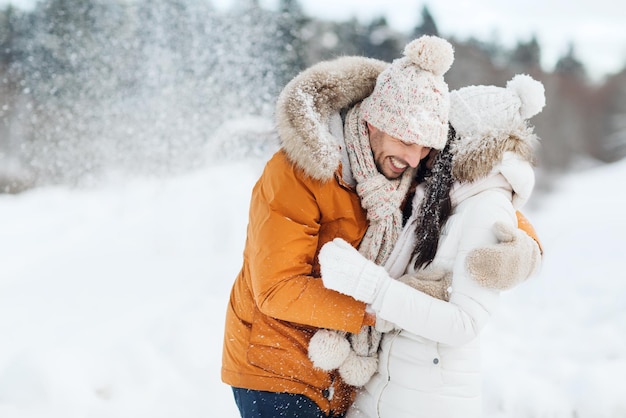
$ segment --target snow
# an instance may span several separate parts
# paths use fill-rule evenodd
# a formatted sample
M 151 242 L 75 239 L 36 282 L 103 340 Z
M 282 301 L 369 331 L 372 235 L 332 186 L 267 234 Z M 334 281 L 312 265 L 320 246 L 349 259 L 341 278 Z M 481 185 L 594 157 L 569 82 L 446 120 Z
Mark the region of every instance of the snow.
M 264 156 L 225 162 L 167 179 L 114 177 L 101 184 L 83 188 L 61 186 L 36 189 L 17 195 L 0 195 L 0 418 L 18 418 L 233 417 L 239 416 L 229 387 L 220 382 L 220 368 L 224 314 L 231 283 L 240 267 L 251 187 L 262 170 Z M 525 212 L 540 234 L 545 250 L 545 263 L 539 275 L 503 295 L 502 307 L 483 334 L 486 418 L 517 417 L 626 417 L 623 383 L 626 370 L 626 284 L 624 279 L 626 232 L 621 193 L 614 191 L 626 177 L 626 161 L 575 173 L 559 182 L 555 191 Z

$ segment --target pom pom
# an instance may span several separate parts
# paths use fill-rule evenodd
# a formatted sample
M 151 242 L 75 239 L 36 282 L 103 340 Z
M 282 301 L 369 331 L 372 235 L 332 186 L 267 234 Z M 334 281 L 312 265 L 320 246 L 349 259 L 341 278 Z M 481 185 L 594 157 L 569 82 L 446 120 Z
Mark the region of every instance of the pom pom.
M 350 344 L 344 333 L 336 331 L 324 329 L 320 329 L 314 334 L 309 343 L 308 355 L 315 367 L 319 368 L 326 371 L 330 371 L 338 368 L 345 360 L 348 356 L 351 350 Z
M 358 356 L 352 351 L 348 357 L 339 369 L 339 373 L 344 381 L 351 386 L 360 387 L 366 384 L 376 372 L 378 368 L 378 360 L 377 356 Z
M 542 83 L 525 74 L 519 74 L 515 76 L 507 83 L 506 88 L 517 94 L 520 99 L 522 104 L 520 109 L 520 113 L 523 119 L 528 119 L 537 114 L 542 110 L 546 103 L 545 96 L 545 90 Z
M 424 70 L 431 72 L 437 76 L 443 75 L 451 66 L 454 59 L 454 53 L 452 45 L 444 39 L 434 36 L 423 36 L 406 45 L 404 51 L 404 55 L 414 64 Z

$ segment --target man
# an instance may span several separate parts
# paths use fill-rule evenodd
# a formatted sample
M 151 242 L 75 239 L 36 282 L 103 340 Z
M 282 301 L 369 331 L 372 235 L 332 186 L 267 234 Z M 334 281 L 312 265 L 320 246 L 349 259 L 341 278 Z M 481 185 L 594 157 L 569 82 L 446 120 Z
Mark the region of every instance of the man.
M 345 57 L 315 65 L 299 75 L 286 86 L 277 103 L 277 124 L 282 147 L 268 162 L 252 193 L 246 244 L 242 269 L 234 282 L 227 310 L 223 354 L 222 380 L 231 386 L 242 417 L 319 417 L 342 416 L 354 399 L 355 387 L 348 385 L 336 370 L 327 371 L 314 366 L 307 353 L 309 340 L 321 328 L 357 334 L 365 326 L 375 325 L 376 317 L 368 312 L 366 305 L 352 298 L 324 288 L 317 259 L 319 248 L 338 236 L 359 249 L 361 253 L 380 264 L 386 260 L 402 227 L 402 206 L 420 161 L 432 150 L 445 147 L 448 129 L 448 88 L 442 77 L 453 61 L 452 45 L 440 38 L 424 36 L 408 44 L 404 56 L 390 64 L 362 57 Z

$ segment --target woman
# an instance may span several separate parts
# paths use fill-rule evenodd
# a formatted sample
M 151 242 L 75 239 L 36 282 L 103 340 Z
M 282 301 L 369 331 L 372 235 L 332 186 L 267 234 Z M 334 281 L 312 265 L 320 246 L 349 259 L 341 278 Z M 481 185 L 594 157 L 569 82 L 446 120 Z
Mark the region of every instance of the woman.
M 384 335 L 380 350 L 378 371 L 357 396 L 348 416 L 386 417 L 480 417 L 482 411 L 479 334 L 497 306 L 499 291 L 515 286 L 513 274 L 509 276 L 495 258 L 492 265 L 477 265 L 475 259 L 467 256 L 472 250 L 489 251 L 487 247 L 503 239 L 515 240 L 518 233 L 516 212 L 528 199 L 534 185 L 532 157 L 537 138 L 527 120 L 543 109 L 545 99 L 543 85 L 528 76 L 518 74 L 503 88 L 492 86 L 469 86 L 451 93 L 450 125 L 453 139 L 435 159 L 431 175 L 416 192 L 413 207 L 418 209 L 410 218 L 385 268 L 368 261 L 344 241 L 337 239 L 324 246 L 319 256 L 324 285 L 369 304 L 379 317 L 394 324 L 397 330 Z M 425 278 L 447 290 L 447 302 L 417 290 L 401 281 L 423 283 Z M 492 270 L 506 273 L 496 277 L 487 273 Z M 447 289 L 446 277 L 452 277 L 451 288 Z M 403 275 L 402 281 L 392 280 Z

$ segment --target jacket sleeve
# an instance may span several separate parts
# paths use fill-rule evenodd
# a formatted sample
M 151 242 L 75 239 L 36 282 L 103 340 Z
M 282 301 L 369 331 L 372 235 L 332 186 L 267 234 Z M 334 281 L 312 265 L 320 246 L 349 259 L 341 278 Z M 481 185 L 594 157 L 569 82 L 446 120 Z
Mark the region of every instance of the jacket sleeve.
M 533 226 L 530 222 L 525 216 L 524 214 L 518 211 L 516 213 L 518 228 L 526 232 L 529 236 L 535 240 L 539 247 L 540 253 L 543 254 L 543 247 Z
M 451 239 L 458 239 L 453 266 L 452 290 L 449 302 L 439 300 L 395 280 L 390 283 L 385 295 L 385 299 L 378 314 L 383 318 L 414 334 L 442 343 L 453 345 L 463 344 L 475 338 L 486 324 L 493 311 L 497 308 L 499 292 L 491 289 L 483 288 L 470 278 L 465 269 L 465 257 L 472 249 L 491 244 L 495 244 L 497 240 L 493 233 L 493 224 L 498 221 L 508 222 L 516 227 L 517 222 L 513 208 L 503 195 L 492 194 L 489 198 L 470 199 L 464 203 L 463 212 L 461 216 L 448 232 Z
M 326 184 L 311 180 L 280 156 L 269 163 L 253 191 L 248 232 L 246 257 L 249 268 L 250 287 L 255 301 L 261 312 L 277 319 L 308 326 L 355 332 L 359 331 L 365 320 L 365 305 L 349 297 L 325 288 L 316 271 L 317 253 L 322 244 L 320 240 L 320 232 L 325 215 L 320 210 L 319 199 L 333 199 L 338 185 L 330 181 Z

